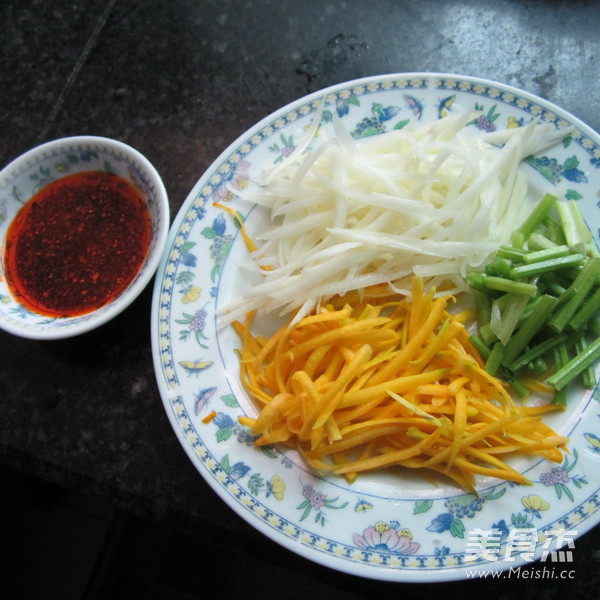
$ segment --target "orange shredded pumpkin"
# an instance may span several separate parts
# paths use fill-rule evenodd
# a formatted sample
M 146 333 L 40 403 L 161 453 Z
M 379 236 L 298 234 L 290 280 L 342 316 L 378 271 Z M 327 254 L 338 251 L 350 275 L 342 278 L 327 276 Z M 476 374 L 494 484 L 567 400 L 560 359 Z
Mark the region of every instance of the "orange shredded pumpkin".
M 311 467 L 319 472 L 339 474 L 351 482 L 362 472 L 399 466 L 418 470 L 428 477 L 434 472 L 443 474 L 468 491 L 475 492 L 477 475 L 490 476 L 525 484 L 529 481 L 505 461 L 511 454 L 536 455 L 560 463 L 568 438 L 556 434 L 540 417 L 548 408 L 517 406 L 503 382 L 484 371 L 482 359 L 470 343 L 465 324 L 472 316 L 467 310 L 453 315 L 449 308 L 452 297 L 435 297 L 434 289 L 425 293 L 422 279 L 414 277 L 411 298 L 396 299 L 379 291 L 373 296 L 356 294 L 332 301 L 317 312 L 294 323 L 292 318 L 269 339 L 252 334 L 253 312 L 248 315 L 245 323 L 233 323 L 242 343 L 239 351 L 241 379 L 246 390 L 259 406 L 257 417 L 239 417 L 257 436 L 257 446 L 284 443 L 298 450 Z

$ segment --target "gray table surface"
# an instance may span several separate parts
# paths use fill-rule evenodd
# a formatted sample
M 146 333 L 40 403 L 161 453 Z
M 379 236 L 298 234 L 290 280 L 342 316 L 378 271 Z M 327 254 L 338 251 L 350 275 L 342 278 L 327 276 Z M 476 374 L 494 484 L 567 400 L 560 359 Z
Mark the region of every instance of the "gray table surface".
M 165 181 L 174 218 L 197 179 L 230 143 L 260 119 L 291 101 L 330 85 L 368 75 L 432 71 L 477 76 L 519 87 L 559 105 L 595 129 L 600 131 L 600 4 L 593 1 L 435 0 L 305 0 L 301 2 L 258 0 L 69 0 L 3 0 L 0 7 L 0 166 L 41 142 L 69 135 L 92 134 L 117 138 L 137 148 L 153 162 Z M 231 511 L 204 482 L 182 450 L 170 426 L 157 389 L 150 344 L 151 286 L 121 315 L 98 330 L 71 340 L 44 342 L 20 339 L 0 331 L 0 460 L 2 464 L 89 497 L 105 499 L 117 507 L 195 535 L 202 535 L 207 524 L 224 532 L 231 547 L 259 548 L 261 568 L 276 569 L 282 579 L 297 571 L 318 590 L 336 597 L 396 597 L 398 586 L 339 574 L 300 559 L 259 535 Z M 518 590 L 522 596 L 548 598 L 569 594 L 581 598 L 597 596 L 600 537 L 595 529 L 580 540 L 576 554 L 577 579 L 568 583 L 547 581 L 473 582 L 405 587 L 401 593 L 428 597 L 441 589 L 460 595 L 470 588 L 509 598 Z

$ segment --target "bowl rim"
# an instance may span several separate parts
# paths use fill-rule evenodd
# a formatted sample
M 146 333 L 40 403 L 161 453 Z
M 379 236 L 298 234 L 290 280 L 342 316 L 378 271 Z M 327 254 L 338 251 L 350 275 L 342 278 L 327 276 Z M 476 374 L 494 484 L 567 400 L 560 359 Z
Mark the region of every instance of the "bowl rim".
M 15 158 L 0 170 L 0 190 L 4 181 L 17 177 L 31 165 L 37 157 L 46 153 L 50 154 L 72 146 L 95 146 L 116 152 L 127 158 L 127 162 L 135 164 L 144 174 L 154 192 L 155 208 L 158 217 L 153 220 L 153 240 L 147 257 L 140 271 L 127 288 L 114 300 L 96 310 L 77 317 L 61 319 L 65 322 L 72 320 L 72 324 L 62 327 L 42 325 L 38 327 L 29 323 L 24 327 L 17 318 L 11 318 L 5 314 L 0 319 L 0 329 L 23 338 L 42 340 L 62 339 L 77 336 L 95 329 L 111 320 L 123 311 L 140 295 L 156 272 L 167 242 L 170 225 L 170 206 L 167 191 L 163 181 L 155 166 L 138 150 L 126 143 L 112 138 L 94 135 L 73 135 L 45 142 L 31 148 Z M 0 261 L 3 261 L 6 232 L 0 238 Z M 7 230 L 14 217 L 7 221 Z

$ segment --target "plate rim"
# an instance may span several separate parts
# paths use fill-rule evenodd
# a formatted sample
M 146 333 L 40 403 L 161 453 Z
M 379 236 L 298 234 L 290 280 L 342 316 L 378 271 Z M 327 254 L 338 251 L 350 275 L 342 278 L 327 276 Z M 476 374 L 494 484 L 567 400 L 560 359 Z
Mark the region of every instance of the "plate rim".
M 600 135 L 582 120 L 552 102 L 525 90 L 489 79 L 473 76 L 439 72 L 394 72 L 377 75 L 372 75 L 334 84 L 295 99 L 265 116 L 233 140 L 211 163 L 198 179 L 186 197 L 171 225 L 165 251 L 158 267 L 154 284 L 151 311 L 151 336 L 153 363 L 161 399 L 178 440 L 197 470 L 222 501 L 245 521 L 277 544 L 282 546 L 306 559 L 341 572 L 369 579 L 411 583 L 439 582 L 467 579 L 465 565 L 435 571 L 405 568 L 401 569 L 387 569 L 368 564 L 364 565 L 370 572 L 357 572 L 355 563 L 348 561 L 339 561 L 332 556 L 321 553 L 320 557 L 306 552 L 306 546 L 287 536 L 276 535 L 270 526 L 246 510 L 240 509 L 230 495 L 223 492 L 222 486 L 206 473 L 206 466 L 201 462 L 183 433 L 174 412 L 172 404 L 175 400 L 162 378 L 163 364 L 160 359 L 160 296 L 164 281 L 166 266 L 180 228 L 197 197 L 216 167 L 222 164 L 242 143 L 279 118 L 295 109 L 348 88 L 367 85 L 393 79 L 450 79 L 473 84 L 488 86 L 516 95 L 565 118 L 583 133 L 600 144 Z M 578 523 L 578 538 L 598 524 L 600 518 L 592 519 L 597 510 Z M 506 570 L 514 563 L 502 566 L 492 562 L 476 565 L 482 570 Z M 593 491 L 586 500 L 593 496 Z M 317 550 L 311 546 L 309 550 Z

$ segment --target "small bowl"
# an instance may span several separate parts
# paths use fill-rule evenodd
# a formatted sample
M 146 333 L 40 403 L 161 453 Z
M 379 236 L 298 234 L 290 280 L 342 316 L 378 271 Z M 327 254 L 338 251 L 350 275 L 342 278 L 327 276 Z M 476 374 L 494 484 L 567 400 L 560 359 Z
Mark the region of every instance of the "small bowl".
M 0 171 L 0 238 L 2 242 L 2 260 L 0 266 L 0 328 L 18 336 L 35 339 L 57 339 L 75 336 L 91 330 L 107 322 L 125 309 L 141 292 L 155 273 L 166 245 L 169 226 L 169 206 L 167 194 L 161 178 L 151 163 L 135 149 L 119 141 L 95 136 L 75 136 L 52 141 L 33 148 L 16 159 Z M 140 191 L 147 204 L 151 222 L 151 236 L 149 248 L 144 262 L 126 289 L 111 302 L 83 315 L 68 317 L 49 317 L 31 312 L 20 304 L 7 282 L 4 270 L 4 261 L 6 234 L 11 223 L 23 205 L 48 183 L 69 175 L 85 171 L 108 171 L 127 179 Z

